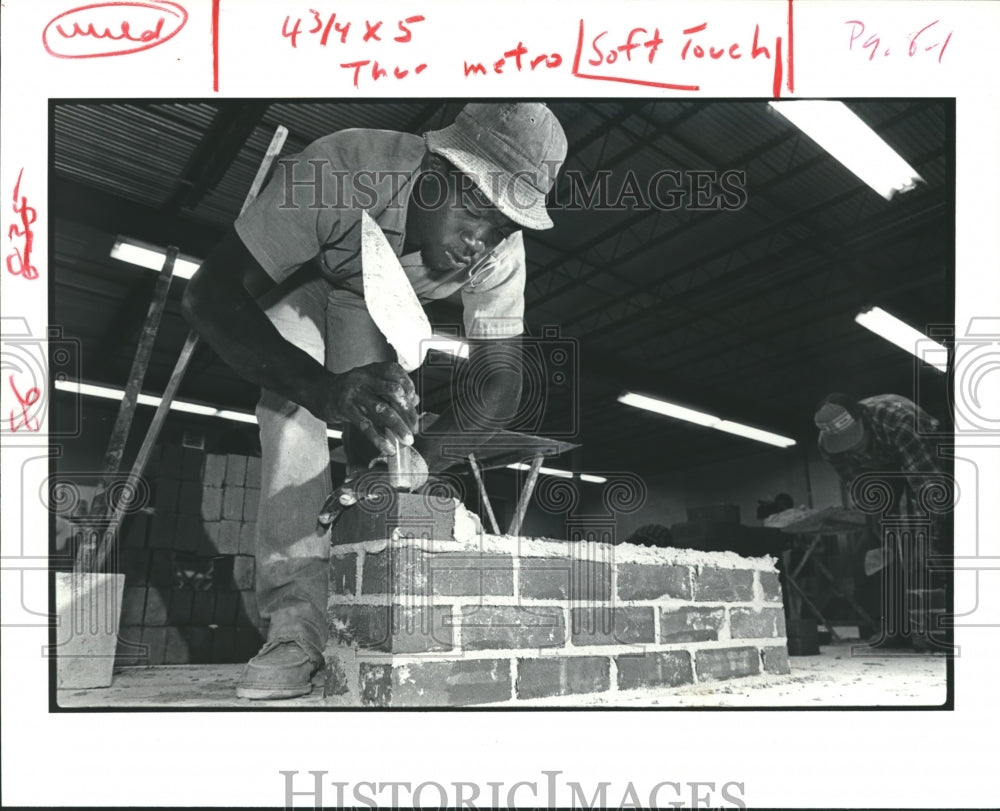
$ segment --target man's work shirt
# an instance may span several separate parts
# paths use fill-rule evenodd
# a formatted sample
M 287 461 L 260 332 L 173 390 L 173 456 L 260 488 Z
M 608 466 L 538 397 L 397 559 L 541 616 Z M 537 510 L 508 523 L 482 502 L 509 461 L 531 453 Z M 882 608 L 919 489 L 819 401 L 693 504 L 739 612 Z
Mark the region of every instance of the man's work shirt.
M 318 139 L 297 155 L 279 162 L 274 175 L 260 195 L 235 222 L 236 231 L 252 255 L 276 283 L 282 282 L 304 263 L 315 263 L 321 275 L 331 284 L 363 294 L 361 247 L 361 212 L 366 210 L 381 228 L 422 304 L 447 297 L 461 290 L 466 336 L 487 339 L 512 337 L 523 333 L 525 262 L 522 234 L 519 230 L 502 242 L 476 269 L 471 279 L 465 269 L 456 274 L 436 274 L 424 265 L 418 252 L 401 256 L 405 240 L 406 216 L 413 184 L 426 150 L 424 140 L 420 136 L 388 131 L 355 129 L 341 131 Z
M 854 452 L 832 454 L 819 447 L 821 456 L 833 466 L 842 480 L 848 485 L 859 475 L 866 472 L 877 472 L 915 474 L 906 477 L 911 491 L 915 495 L 926 480 L 921 474 L 939 473 L 940 467 L 933 456 L 933 440 L 927 437 L 938 429 L 939 421 L 905 397 L 886 393 L 860 400 L 863 411 L 863 421 L 868 440 L 864 449 Z

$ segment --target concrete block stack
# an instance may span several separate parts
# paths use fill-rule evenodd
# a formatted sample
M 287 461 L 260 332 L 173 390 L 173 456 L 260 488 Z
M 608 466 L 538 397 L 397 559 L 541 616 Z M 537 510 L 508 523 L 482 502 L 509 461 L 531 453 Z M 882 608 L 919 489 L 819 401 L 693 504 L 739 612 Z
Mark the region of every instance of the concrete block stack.
M 385 520 L 381 538 L 338 544 L 332 550 L 329 616 L 332 638 L 327 654 L 341 660 L 354 698 L 363 706 L 454 706 L 495 703 L 517 704 L 529 699 L 668 688 L 723 679 L 789 672 L 780 582 L 771 558 L 747 558 L 731 553 L 531 539 L 474 534 L 462 542 L 440 531 L 441 515 L 422 524 L 435 530 L 412 531 L 421 496 L 402 495 Z
M 116 569 L 126 575 L 117 661 L 118 665 L 201 664 L 245 661 L 258 651 L 264 632 L 254 593 L 255 566 L 254 540 L 260 489 L 260 458 L 234 454 L 213 454 L 195 449 L 166 445 L 157 449 L 145 475 L 151 492 L 150 509 L 128 517 L 123 525 Z

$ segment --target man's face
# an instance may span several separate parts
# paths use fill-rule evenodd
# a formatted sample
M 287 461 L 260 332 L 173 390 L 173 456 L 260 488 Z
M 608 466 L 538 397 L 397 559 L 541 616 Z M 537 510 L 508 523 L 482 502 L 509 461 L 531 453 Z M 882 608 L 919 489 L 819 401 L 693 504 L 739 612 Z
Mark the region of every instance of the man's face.
M 430 172 L 423 176 L 414 192 L 414 222 L 408 224 L 409 234 L 420 247 L 424 265 L 436 276 L 442 277 L 466 273 L 482 258 L 508 236 L 518 230 L 518 226 L 490 203 L 469 177 L 432 155 Z

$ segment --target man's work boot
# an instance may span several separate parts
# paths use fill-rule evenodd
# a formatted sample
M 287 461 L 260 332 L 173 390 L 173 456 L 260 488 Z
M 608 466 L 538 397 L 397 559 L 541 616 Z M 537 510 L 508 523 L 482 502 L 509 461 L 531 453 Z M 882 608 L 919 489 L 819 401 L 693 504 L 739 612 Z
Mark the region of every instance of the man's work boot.
M 266 643 L 258 654 L 246 664 L 236 689 L 236 697 L 248 699 L 284 699 L 309 694 L 312 689 L 311 677 L 323 664 L 312 657 L 299 643 L 289 640 L 281 640 Z

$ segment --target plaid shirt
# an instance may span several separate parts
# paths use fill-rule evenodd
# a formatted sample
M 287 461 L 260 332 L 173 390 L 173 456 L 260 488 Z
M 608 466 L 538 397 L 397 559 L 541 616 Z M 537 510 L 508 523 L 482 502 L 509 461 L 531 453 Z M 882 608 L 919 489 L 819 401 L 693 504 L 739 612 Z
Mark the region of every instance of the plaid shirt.
M 837 470 L 839 476 L 848 486 L 859 474 L 876 471 L 912 473 L 917 475 L 907 477 L 911 492 L 915 494 L 925 480 L 923 474 L 940 473 L 941 469 L 934 457 L 932 441 L 926 436 L 939 428 L 939 421 L 908 399 L 893 393 L 866 398 L 860 401 L 863 410 L 862 415 L 869 441 L 862 451 L 830 454 L 820 446 L 820 455 Z

